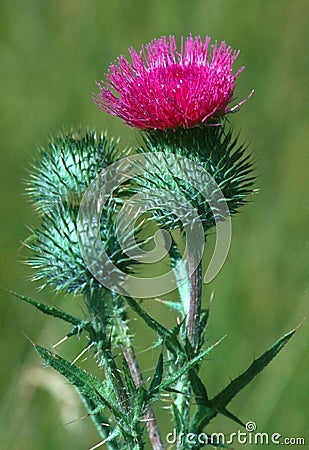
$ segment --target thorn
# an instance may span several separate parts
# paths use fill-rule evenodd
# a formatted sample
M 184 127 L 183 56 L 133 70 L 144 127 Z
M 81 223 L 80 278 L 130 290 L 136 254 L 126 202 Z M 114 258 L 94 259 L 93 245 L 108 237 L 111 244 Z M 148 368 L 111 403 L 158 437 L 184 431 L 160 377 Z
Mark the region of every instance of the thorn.
M 108 440 L 108 438 L 105 439 L 89 449 L 90 450 L 94 450 L 100 447 L 105 444 Z
M 93 342 L 83 350 L 71 363 L 71 365 L 74 365 L 81 357 L 84 354 L 92 347 L 94 343 Z
M 66 426 L 72 424 L 80 420 L 82 420 L 87 418 L 91 415 L 87 413 L 86 415 L 73 419 L 70 421 L 63 424 Z
M 14 291 L 3 286 L 0 286 L 0 289 L 5 291 L 10 294 L 13 294 L 14 296 Z
M 301 321 L 294 329 L 295 332 L 300 328 L 307 319 L 306 315 Z
M 220 338 L 217 342 L 213 344 L 213 347 L 215 347 L 221 343 L 227 336 L 228 335 L 224 335 L 224 336 Z
M 153 371 L 156 369 L 156 366 L 152 366 L 154 367 L 151 367 L 147 369 L 144 370 L 144 373 L 148 372 Z
M 254 88 L 247 97 L 241 101 L 236 105 L 229 110 L 228 112 L 234 112 L 241 106 L 251 98 L 254 93 Z
M 65 336 L 55 344 L 51 347 L 54 348 L 55 348 L 64 342 L 68 339 L 68 336 L 67 335 Z
M 137 355 L 144 353 L 155 348 L 156 348 L 161 345 L 162 342 L 158 342 L 156 343 L 151 346 L 146 348 L 146 349 L 138 351 L 136 354 Z
M 138 421 L 143 422 L 150 422 L 156 420 L 153 418 L 147 418 L 145 419 L 141 419 Z
M 22 332 L 23 334 L 30 343 L 34 346 L 36 345 L 25 332 Z
M 214 291 L 212 291 L 210 296 L 209 305 L 210 307 L 212 303 L 214 298 Z
M 165 303 L 165 300 L 157 297 L 152 300 L 154 300 L 161 303 Z

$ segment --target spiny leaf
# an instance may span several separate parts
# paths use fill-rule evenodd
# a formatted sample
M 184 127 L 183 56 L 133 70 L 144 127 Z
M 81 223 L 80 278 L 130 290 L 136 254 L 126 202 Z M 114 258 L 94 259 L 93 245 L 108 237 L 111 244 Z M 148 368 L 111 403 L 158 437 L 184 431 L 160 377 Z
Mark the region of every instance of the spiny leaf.
M 223 415 L 230 419 L 236 423 L 242 426 L 242 427 L 246 427 L 245 426 L 244 422 L 243 422 L 236 416 L 230 412 L 225 408 L 221 411 L 220 411 L 222 415 Z
M 58 372 L 69 380 L 71 384 L 75 386 L 80 393 L 93 401 L 97 406 L 101 405 L 103 410 L 106 406 L 113 413 L 116 418 L 123 420 L 123 415 L 116 405 L 112 405 L 106 397 L 102 384 L 96 378 L 77 366 L 73 364 L 56 354 L 47 349 L 36 344 L 33 344 L 35 349 L 44 360 Z
M 157 332 L 164 341 L 166 346 L 174 355 L 176 351 L 183 351 L 176 337 L 171 332 L 158 322 L 154 319 L 144 310 L 140 306 L 132 297 L 126 297 L 127 302 L 134 312 L 136 312 L 150 328 Z
M 134 399 L 137 390 L 133 379 L 127 362 L 125 358 L 124 357 L 122 361 L 122 365 L 123 377 L 125 382 L 126 388 L 128 392 L 131 399 Z
M 172 407 L 174 420 L 175 430 L 176 428 L 176 434 L 179 435 L 182 431 L 184 428 L 183 424 L 184 425 L 182 417 L 175 403 L 172 403 Z
M 214 398 L 212 402 L 219 409 L 224 408 L 232 399 L 237 393 L 253 380 L 254 377 L 264 369 L 279 352 L 295 333 L 296 329 L 294 329 L 286 334 L 251 364 L 248 369 L 235 379 Z
M 238 418 L 227 411 L 226 407 L 232 399 L 260 373 L 271 361 L 279 352 L 296 332 L 296 329 L 294 329 L 286 334 L 273 345 L 250 365 L 248 369 L 235 379 L 230 382 L 224 389 L 205 405 L 199 405 L 191 421 L 191 429 L 198 430 L 202 430 L 216 415 L 220 413 L 230 418 L 238 423 L 242 423 Z
M 189 371 L 192 389 L 196 399 L 197 404 L 204 404 L 204 405 L 208 404 L 208 396 L 206 388 L 197 374 L 195 369 L 194 368 Z
M 186 320 L 185 316 L 176 326 L 175 325 L 171 331 L 172 335 L 176 337 L 174 338 L 177 338 L 179 334 L 182 327 Z
M 180 369 L 171 376 L 166 380 L 157 386 L 153 391 L 149 391 L 149 395 L 152 396 L 151 395 L 167 388 L 168 387 L 183 375 L 187 372 L 199 362 L 222 341 L 223 337 L 220 340 L 211 346 L 189 361 Z
M 199 338 L 198 343 L 198 349 L 199 351 L 202 347 L 205 341 L 205 337 L 206 327 L 208 322 L 209 316 L 209 308 L 206 309 L 201 311 L 201 316 L 199 325 L 198 330 L 199 330 L 198 333 Z
M 14 291 L 8 291 L 13 295 L 18 298 L 34 306 L 46 315 L 50 315 L 54 317 L 65 321 L 66 322 L 70 323 L 80 330 L 84 329 L 88 331 L 90 334 L 94 333 L 93 327 L 89 321 L 79 319 L 59 309 L 52 306 L 49 306 L 45 304 L 35 300 L 31 298 L 20 294 Z M 74 331 L 72 330 L 71 334 Z
M 87 410 L 88 414 L 91 418 L 97 429 L 102 439 L 105 439 L 111 436 L 112 429 L 108 421 L 107 417 L 103 414 L 101 406 L 97 407 L 95 403 L 90 399 L 86 396 L 80 393 L 81 398 Z M 119 450 L 119 444 L 113 439 L 113 441 L 109 442 L 107 445 L 108 450 Z
M 97 444 L 90 448 L 89 450 L 94 450 L 100 447 L 105 444 L 107 444 L 108 448 L 111 448 L 108 444 L 113 440 L 120 435 L 120 431 L 118 427 L 115 427 L 115 428 L 110 435 Z M 117 449 L 120 447 L 116 447 Z M 114 448 L 113 446 L 112 448 Z
M 150 389 L 150 391 L 154 390 L 162 381 L 163 371 L 163 347 L 160 353 L 157 365 L 154 376 L 151 382 Z
M 111 402 L 111 396 L 104 390 L 104 384 L 100 383 L 96 378 L 77 366 L 73 364 L 47 349 L 38 345 L 34 344 L 35 349 L 48 364 L 69 380 L 71 384 L 75 386 L 81 395 L 85 396 L 94 402 L 97 406 L 95 411 L 97 414 L 101 405 L 102 410 L 108 408 L 117 422 L 117 426 L 128 439 L 132 438 L 132 424 L 135 425 L 130 414 L 125 414 L 119 409 L 120 403 Z M 127 413 L 131 412 L 128 408 Z

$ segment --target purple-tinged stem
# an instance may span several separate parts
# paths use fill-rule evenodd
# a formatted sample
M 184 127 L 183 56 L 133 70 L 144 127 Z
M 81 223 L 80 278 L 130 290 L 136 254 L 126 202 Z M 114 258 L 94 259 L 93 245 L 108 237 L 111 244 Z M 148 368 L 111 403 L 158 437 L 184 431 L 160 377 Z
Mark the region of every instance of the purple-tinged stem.
M 198 344 L 199 337 L 198 335 L 199 331 L 200 317 L 201 313 L 202 293 L 202 262 L 197 262 L 196 255 L 189 255 L 188 266 L 189 271 L 190 291 L 190 302 L 188 314 L 186 327 L 187 331 L 187 336 L 193 348 L 195 351 Z
M 147 411 L 145 414 L 145 419 L 149 437 L 152 444 L 153 450 L 164 450 L 164 446 L 162 440 L 157 422 L 153 411 L 150 405 L 148 405 Z M 133 380 L 136 387 L 144 386 L 144 382 L 142 376 L 138 363 L 136 356 L 132 347 L 122 347 L 122 352 L 127 363 Z

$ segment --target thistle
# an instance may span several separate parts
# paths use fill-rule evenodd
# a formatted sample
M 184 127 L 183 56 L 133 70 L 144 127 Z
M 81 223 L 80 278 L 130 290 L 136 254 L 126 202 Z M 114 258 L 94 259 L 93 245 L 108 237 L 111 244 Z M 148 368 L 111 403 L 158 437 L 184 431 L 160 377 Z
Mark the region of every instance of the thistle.
M 245 67 L 241 67 L 233 76 L 232 66 L 239 53 L 233 50 L 223 42 L 219 45 L 214 44 L 210 53 L 209 51 L 210 37 L 203 42 L 200 36 L 194 38 L 190 35 L 186 40 L 182 39 L 179 51 L 172 35 L 168 41 L 166 37 L 162 37 L 143 47 L 139 54 L 131 47 L 130 52 L 133 63 L 129 63 L 122 55 L 118 60 L 116 65 L 112 65 L 106 76 L 106 81 L 98 84 L 101 93 L 93 98 L 99 107 L 105 111 L 122 118 L 129 125 L 143 130 L 152 129 L 159 129 L 164 130 L 168 128 L 176 129 L 177 127 L 190 128 L 217 121 L 228 113 L 233 111 L 244 102 L 229 109 L 229 104 L 233 98 L 234 87 L 236 80 Z
M 130 49 L 132 64 L 121 56 L 98 85 L 100 92 L 93 97 L 95 102 L 103 111 L 122 118 L 128 125 L 141 130 L 141 144 L 131 149 L 121 149 L 119 142 L 89 130 L 68 131 L 57 136 L 41 153 L 33 169 L 29 190 L 42 221 L 26 243 L 33 253 L 28 261 L 36 271 L 35 278 L 53 286 L 55 290 L 83 296 L 88 312 L 87 319 L 81 319 L 38 301 L 14 294 L 45 313 L 67 322 L 71 326 L 66 339 L 85 332 L 89 342 L 82 353 L 91 351 L 101 370 L 98 379 L 81 367 L 38 345 L 34 346 L 43 359 L 76 387 L 101 437 L 101 441 L 91 449 L 106 445 L 109 450 L 165 449 L 166 443 L 160 433 L 160 421 L 156 418 L 152 408 L 154 402 L 160 403 L 163 394 L 169 396 L 171 416 L 178 436 L 207 434 L 207 425 L 220 413 L 243 427 L 244 422 L 228 409 L 229 403 L 276 355 L 290 338 L 295 330 L 284 336 L 251 364 L 244 372 L 213 397 L 209 398 L 206 385 L 199 372 L 204 357 L 214 350 L 220 341 L 206 347 L 209 308 L 202 308 L 203 280 L 202 260 L 204 247 L 210 230 L 216 230 L 217 241 L 225 246 L 215 261 L 212 278 L 222 266 L 228 250 L 231 229 L 230 215 L 237 213 L 253 192 L 254 178 L 251 159 L 244 144 L 239 143 L 227 120 L 227 115 L 237 110 L 251 95 L 233 106 L 235 83 L 244 67 L 233 73 L 233 65 L 239 53 L 223 43 L 210 46 L 210 39 L 190 36 L 182 40 L 178 50 L 174 36 L 160 38 L 143 47 L 140 52 Z M 132 311 L 157 335 L 154 347 L 160 347 L 160 353 L 149 383 L 141 371 L 134 349 L 137 342 L 130 330 L 130 320 Z M 172 329 L 167 328 L 148 313 L 139 299 L 163 296 L 162 307 L 176 311 L 179 319 Z M 162 249 L 169 262 L 167 272 L 160 276 L 152 274 L 152 266 L 147 266 L 148 279 L 139 275 L 144 264 L 162 259 Z M 207 442 L 178 441 L 177 450 L 203 447 Z M 168 294 L 174 289 L 178 292 L 178 300 L 171 301 Z M 216 447 L 225 447 L 219 438 L 210 443 Z M 155 225 L 157 232 L 154 238 L 148 233 Z

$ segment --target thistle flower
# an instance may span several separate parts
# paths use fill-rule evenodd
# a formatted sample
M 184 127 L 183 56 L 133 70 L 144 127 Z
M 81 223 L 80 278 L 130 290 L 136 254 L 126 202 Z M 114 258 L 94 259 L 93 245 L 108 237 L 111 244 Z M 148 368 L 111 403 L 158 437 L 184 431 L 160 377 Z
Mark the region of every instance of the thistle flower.
M 241 106 L 247 99 L 229 109 L 229 104 L 233 99 L 233 94 L 236 80 L 245 67 L 241 67 L 233 76 L 232 66 L 240 51 L 234 51 L 222 41 L 219 46 L 216 42 L 209 51 L 210 38 L 207 36 L 204 43 L 200 36 L 193 37 L 189 35 L 186 40 L 181 39 L 181 50 L 177 49 L 174 35 L 169 37 L 169 42 L 165 36 L 153 41 L 142 48 L 139 53 L 131 47 L 129 50 L 133 63 L 128 62 L 124 56 L 120 56 L 115 65 L 111 65 L 105 77 L 106 81 L 97 84 L 101 92 L 93 98 L 95 102 L 103 111 L 122 118 L 129 125 L 143 130 L 156 129 L 175 129 L 179 127 L 188 128 L 200 126 L 209 123 L 218 123 L 223 116 Z

